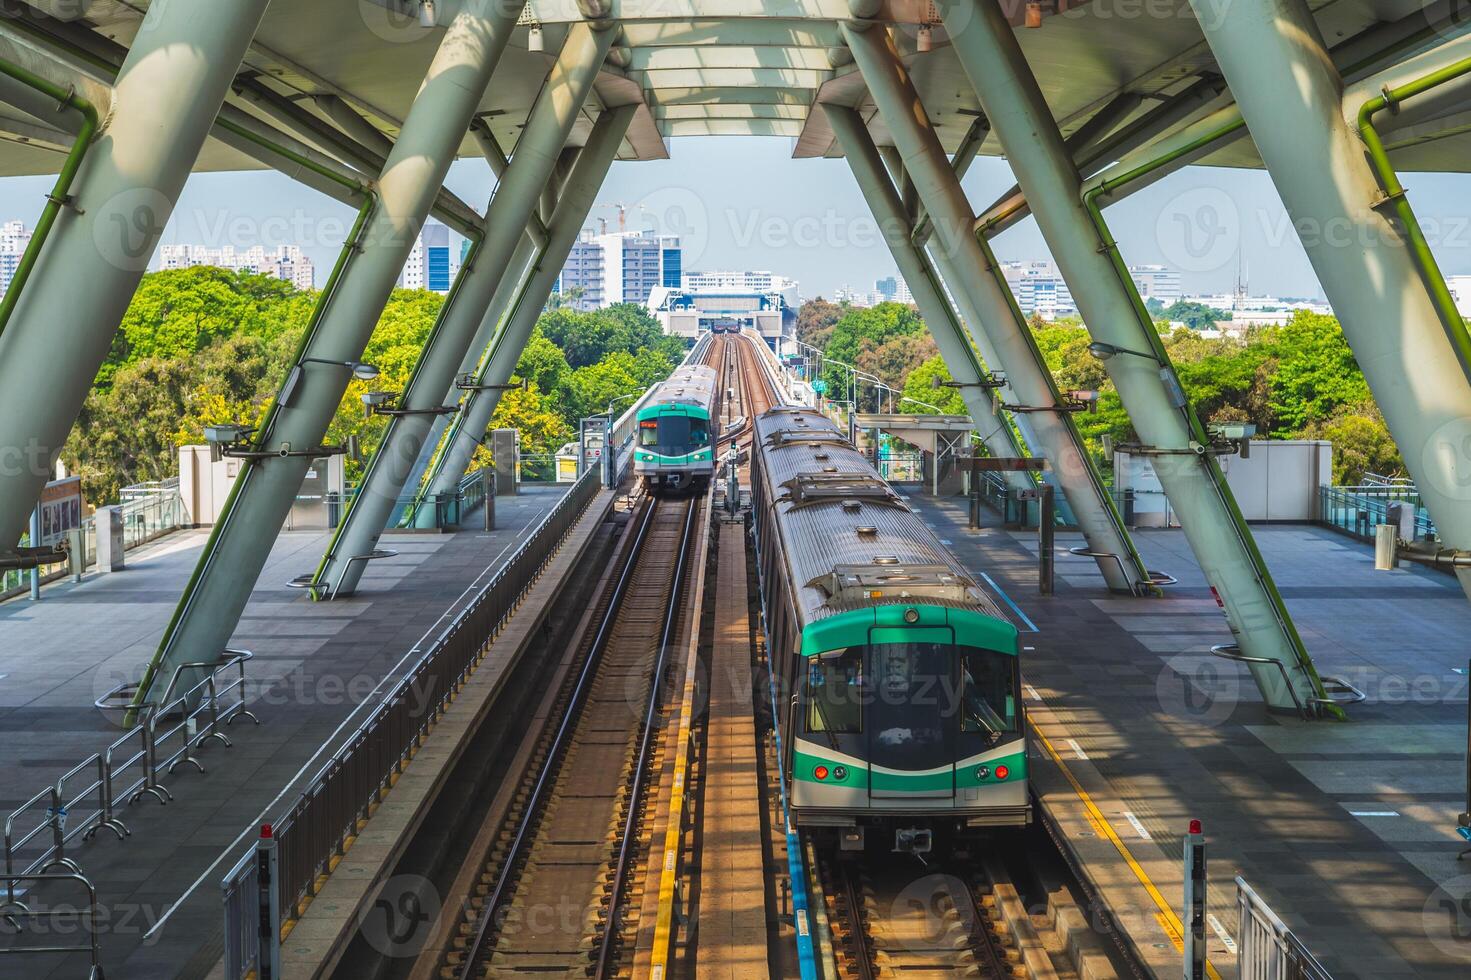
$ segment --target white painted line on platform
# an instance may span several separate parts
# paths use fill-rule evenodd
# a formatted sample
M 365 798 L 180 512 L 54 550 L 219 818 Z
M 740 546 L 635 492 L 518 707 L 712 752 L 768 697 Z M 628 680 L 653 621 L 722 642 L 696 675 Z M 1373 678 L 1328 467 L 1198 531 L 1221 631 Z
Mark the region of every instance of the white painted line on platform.
M 1074 753 L 1076 758 L 1080 760 L 1087 760 L 1088 756 L 1080 746 L 1076 740 L 1069 738 L 1065 740 Z
M 1398 811 L 1389 810 L 1383 811 L 1358 811 L 1350 810 L 1349 813 L 1356 817 L 1397 817 L 1401 815 Z
M 1208 921 L 1212 929 L 1225 947 L 1228 953 L 1234 955 L 1238 946 L 1219 920 L 1214 914 L 1208 914 Z
M 1126 819 L 1136 831 L 1140 838 L 1147 841 L 1153 839 L 1142 823 L 1131 811 L 1126 810 L 1122 812 Z
M 1040 702 L 1042 699 L 1039 693 L 1029 684 L 1024 684 L 1023 686 L 1027 699 Z

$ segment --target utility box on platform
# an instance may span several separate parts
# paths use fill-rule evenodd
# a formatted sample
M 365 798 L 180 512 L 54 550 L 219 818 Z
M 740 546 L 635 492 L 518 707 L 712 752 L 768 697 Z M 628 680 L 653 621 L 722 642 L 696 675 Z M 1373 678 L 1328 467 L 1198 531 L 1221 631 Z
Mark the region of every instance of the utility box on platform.
M 519 448 L 519 430 L 512 428 L 492 429 L 490 447 L 494 463 L 494 491 L 496 495 L 514 495 L 518 494 L 519 474 L 518 470 Z
M 1332 443 L 1322 440 L 1251 440 L 1249 456 L 1234 454 L 1218 456 L 1218 461 L 1245 519 L 1255 522 L 1313 522 L 1317 517 L 1319 487 L 1332 481 Z M 1133 504 L 1133 526 L 1148 527 L 1178 526 L 1154 469 L 1153 457 L 1121 450 L 1114 452 L 1115 493 L 1122 502 L 1127 491 Z
M 124 522 L 121 508 L 109 506 L 97 509 L 94 515 L 96 538 L 96 567 L 99 572 L 114 572 L 124 570 Z

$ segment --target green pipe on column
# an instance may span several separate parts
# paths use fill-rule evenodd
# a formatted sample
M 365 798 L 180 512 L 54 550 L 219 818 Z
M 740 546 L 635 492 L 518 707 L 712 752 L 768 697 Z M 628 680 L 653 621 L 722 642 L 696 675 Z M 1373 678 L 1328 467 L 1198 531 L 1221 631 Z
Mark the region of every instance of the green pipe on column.
M 318 298 L 309 322 L 292 360 L 293 366 L 300 363 L 337 289 L 351 256 L 361 250 L 360 237 L 377 203 L 376 195 L 365 187 L 359 187 L 366 198 Z M 256 464 L 255 460 L 246 459 L 225 500 L 205 545 L 205 553 L 210 552 L 224 529 L 248 470 Z M 146 695 L 156 675 L 158 660 L 153 660 L 145 667 L 135 699 L 124 718 L 124 725 L 135 724 L 138 709 L 146 702 Z M 266 437 L 280 409 L 278 393 L 273 399 L 254 440 L 254 450 L 263 450 Z M 188 595 L 195 589 L 204 572 L 204 566 L 197 563 L 182 594 Z M 186 607 L 181 603 L 175 610 L 165 633 L 175 629 Z
M 1174 150 L 1114 178 L 1107 179 L 1083 192 L 1082 202 L 1119 281 L 1131 298 L 1150 348 L 1161 367 L 1174 373 L 1173 364 L 1143 300 L 1134 284 L 1116 241 L 1102 214 L 1100 199 L 1111 191 L 1140 178 L 1232 133 L 1246 125 L 1238 118 Z M 1259 576 L 1280 625 L 1290 637 L 1300 665 L 1308 675 L 1325 714 L 1342 721 L 1347 717 L 1342 708 L 1327 701 L 1321 678 L 1299 635 L 1273 579 L 1268 573 Z M 1226 486 L 1224 474 L 1211 457 L 1202 454 L 1201 462 L 1230 515 L 1240 541 L 1257 569 L 1265 570 L 1268 566 L 1252 534 L 1240 532 L 1246 527 L 1246 521 L 1234 496 Z M 1210 437 L 1191 403 L 1187 399 L 1182 411 L 1193 438 L 1201 447 L 1210 445 Z
M 465 278 L 471 269 L 484 241 L 484 232 L 471 239 L 471 245 L 431 328 L 410 375 L 409 385 L 400 397 L 400 405 L 405 404 L 425 358 L 443 328 L 448 316 L 461 292 Z M 322 577 L 328 565 L 336 554 L 341 537 L 348 526 L 348 519 L 359 498 L 355 495 L 348 503 L 342 516 L 311 580 L 314 584 L 325 585 Z M 382 452 L 374 454 L 368 470 L 359 486 L 360 490 L 367 485 L 367 475 L 379 464 Z M 313 588 L 309 590 L 313 600 L 322 599 L 321 589 Z M 390 428 L 398 421 L 395 417 L 388 422 Z M 389 444 L 386 433 L 381 446 Z
M 1386 109 L 1396 112 L 1401 102 L 1448 82 L 1471 73 L 1471 57 L 1394 88 L 1385 88 L 1381 95 L 1370 99 L 1360 107 L 1357 117 L 1358 131 L 1366 147 L 1369 162 L 1385 193 L 1385 197 L 1374 206 L 1389 205 L 1406 234 L 1410 251 L 1426 288 L 1460 360 L 1463 371 L 1471 378 L 1471 337 L 1427 240 L 1394 169 L 1382 140 L 1373 123 L 1374 116 Z
M 0 304 L 0 335 L 4 331 L 49 234 L 55 224 L 61 210 L 70 200 L 70 189 L 99 125 L 98 111 L 89 101 L 20 66 L 0 60 L 0 73 L 57 100 L 60 106 L 69 107 L 82 115 L 83 122 L 69 151 L 33 233 Z

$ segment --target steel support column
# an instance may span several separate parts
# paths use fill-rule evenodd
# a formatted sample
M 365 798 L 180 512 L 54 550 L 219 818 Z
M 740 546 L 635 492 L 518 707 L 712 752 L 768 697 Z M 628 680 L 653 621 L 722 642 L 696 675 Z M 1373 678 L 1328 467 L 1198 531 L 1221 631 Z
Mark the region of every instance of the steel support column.
M 516 303 L 479 370 L 477 381 L 484 388 L 472 392 L 464 401 L 427 476 L 422 494 L 446 493 L 457 486 L 489 424 L 502 392 L 493 386 L 507 383 L 578 235 L 635 112 L 635 106 L 623 106 L 603 112 L 566 181 L 547 229 L 548 244 L 538 257 Z
M 924 252 L 912 242 L 913 231 L 902 202 L 857 111 L 844 107 L 823 103 L 823 109 L 901 273 L 904 278 L 952 376 L 961 385 L 960 392 L 977 431 L 992 455 L 1000 457 L 1024 456 L 1011 427 L 1001 415 L 991 389 L 984 384 L 987 374 L 979 361 Z M 1035 485 L 1028 473 L 1014 472 L 1005 474 L 1012 489 L 1029 489 Z
M 504 177 L 497 184 L 486 213 L 484 238 L 475 251 L 472 265 L 431 332 L 398 407 L 381 444 L 367 470 L 358 493 L 338 529 L 312 581 L 327 596 L 353 593 L 394 509 L 395 502 L 430 431 L 435 412 L 445 407 L 444 394 L 451 385 L 498 286 L 506 275 L 516 249 L 536 211 L 543 189 L 553 177 L 558 157 L 590 93 L 616 31 L 610 29 L 594 30 L 587 22 L 574 23 L 530 113 Z
M 117 78 L 111 112 L 86 159 L 0 341 L 0 553 L 15 548 L 96 375 L 266 7 L 266 0 L 224 0 L 151 5 Z
M 1148 455 L 1204 573 L 1224 607 L 1231 631 L 1245 656 L 1281 663 L 1295 690 L 1285 689 L 1282 672 L 1270 664 L 1251 665 L 1256 680 L 1270 706 L 1287 710 L 1325 696 L 1320 680 L 1211 450 L 1211 438 L 1183 396 L 1173 368 L 1132 281 L 1120 275 L 1082 201 L 1081 177 L 1009 24 L 994 0 L 941 0 L 940 13 L 952 27 L 953 49 L 978 96 L 1093 339 L 1137 354 L 1118 354 L 1103 362 L 1143 444 L 1136 452 Z
M 1011 397 L 1004 400 L 1012 409 L 1025 408 L 1040 447 L 1052 466 L 1049 475 L 1062 489 L 1110 590 L 1137 593 L 1149 587 L 1149 576 L 1125 529 L 1033 339 L 1008 293 L 1003 290 L 979 241 L 970 231 L 974 216 L 886 29 L 844 22 L 843 33 L 882 118 L 934 224 L 933 252 L 987 363 L 1004 370 Z
M 1446 548 L 1471 554 L 1471 389 L 1464 322 L 1450 322 L 1438 313 L 1430 286 L 1392 213 L 1393 199 L 1386 196 L 1366 158 L 1365 145 L 1344 117 L 1342 77 L 1331 61 L 1308 5 L 1298 0 L 1191 0 L 1205 35 L 1326 294 Z M 1471 567 L 1456 567 L 1463 588 L 1471 596 Z
M 427 216 L 514 25 L 516 12 L 493 0 L 474 0 L 463 5 L 449 24 L 378 183 L 379 202 L 362 231 L 357 250 L 332 291 L 323 294 L 296 361 L 254 441 L 252 451 L 262 455 L 247 459 L 138 691 L 140 703 L 161 671 L 165 682 L 179 664 L 212 660 L 225 646 L 339 404 L 352 374 L 342 363 L 359 360 L 416 237 Z
M 483 358 L 488 355 L 490 345 L 524 284 L 533 260 L 540 250 L 529 234 L 523 234 L 493 297 L 483 312 L 481 322 L 461 361 L 456 378 L 474 374 Z M 421 484 L 451 422 L 451 415 L 433 416 L 431 428 L 402 486 L 416 490 Z M 443 405 L 458 404 L 467 394 L 459 388 L 453 386 L 447 389 Z M 398 508 L 390 518 L 390 523 L 399 524 L 411 510 L 411 505 Z

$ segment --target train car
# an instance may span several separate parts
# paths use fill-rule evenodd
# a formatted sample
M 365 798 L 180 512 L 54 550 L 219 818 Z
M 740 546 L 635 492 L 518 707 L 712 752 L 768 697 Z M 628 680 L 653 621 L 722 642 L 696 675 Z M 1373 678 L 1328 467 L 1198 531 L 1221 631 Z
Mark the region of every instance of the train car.
M 707 486 L 715 468 L 715 440 L 711 431 L 717 379 L 715 369 L 704 365 L 686 365 L 678 368 L 664 381 L 637 414 L 637 436 L 634 448 L 634 469 L 651 491 L 675 491 Z
M 710 327 L 711 333 L 716 334 L 738 334 L 741 330 L 741 323 L 738 319 L 730 317 L 721 317 L 713 320 Z
M 995 602 L 827 417 L 807 408 L 781 407 L 757 417 L 752 465 L 752 509 L 771 668 L 781 684 L 777 701 L 789 805 L 798 826 L 834 828 L 844 848 L 861 849 L 870 834 L 894 850 L 919 853 L 982 828 L 1024 826 L 1030 821 L 1026 728 L 1020 688 L 1018 633 Z

